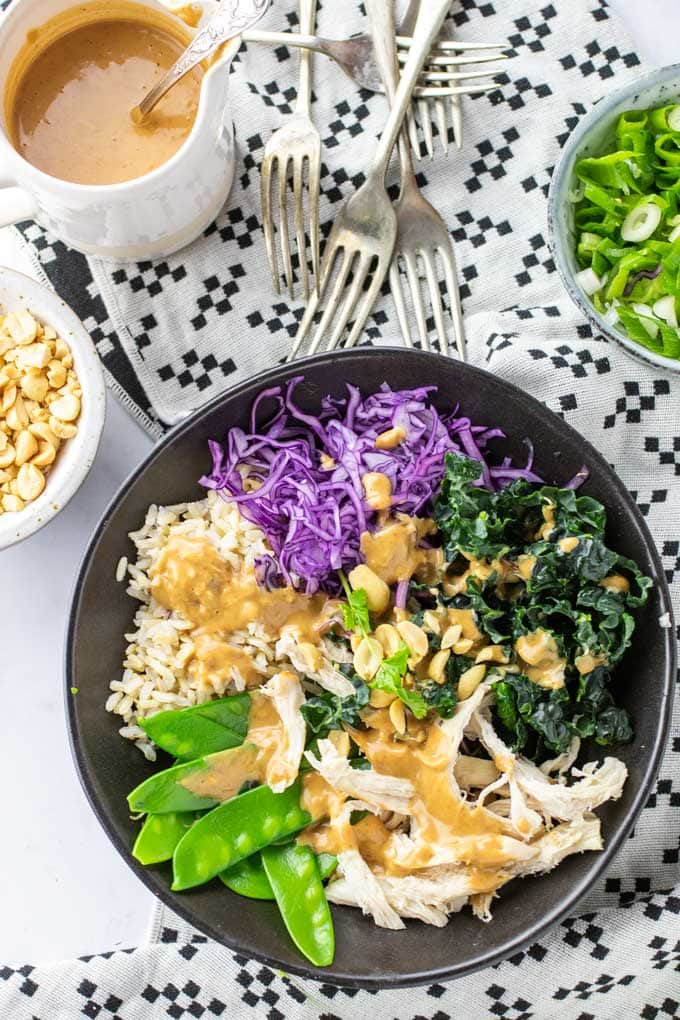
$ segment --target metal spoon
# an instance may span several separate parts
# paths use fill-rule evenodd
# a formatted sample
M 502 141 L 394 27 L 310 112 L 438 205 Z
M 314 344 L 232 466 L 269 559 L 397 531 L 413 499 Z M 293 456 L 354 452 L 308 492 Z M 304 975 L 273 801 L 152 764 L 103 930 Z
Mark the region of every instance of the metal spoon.
M 258 22 L 269 8 L 272 0 L 222 0 L 217 11 L 205 26 L 195 36 L 190 44 L 173 66 L 162 79 L 131 112 L 132 119 L 137 123 L 145 119 L 157 104 L 178 81 L 226 42 Z

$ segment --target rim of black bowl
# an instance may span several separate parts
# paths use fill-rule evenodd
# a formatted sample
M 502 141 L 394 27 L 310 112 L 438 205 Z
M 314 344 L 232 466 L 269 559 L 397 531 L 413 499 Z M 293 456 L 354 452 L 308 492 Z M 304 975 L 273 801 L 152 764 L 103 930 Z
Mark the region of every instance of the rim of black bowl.
M 662 712 L 648 764 L 626 818 L 569 896 L 547 913 L 535 924 L 490 950 L 481 952 L 472 960 L 449 967 L 406 973 L 389 979 L 320 969 L 304 963 L 294 964 L 245 947 L 236 940 L 228 940 L 183 905 L 181 898 L 132 857 L 130 847 L 119 837 L 97 795 L 95 778 L 78 741 L 75 700 L 70 694 L 76 613 L 91 557 L 114 509 L 139 477 L 176 437 L 193 428 L 196 422 L 220 404 L 256 385 L 263 388 L 275 382 L 287 366 L 277 365 L 223 392 L 169 431 L 124 481 L 105 510 L 86 548 L 73 589 L 65 642 L 65 695 L 70 748 L 82 788 L 96 816 L 116 849 L 139 878 L 159 899 L 190 924 L 218 943 L 235 952 L 242 952 L 272 968 L 321 983 L 353 988 L 378 989 L 415 986 L 450 980 L 496 964 L 519 952 L 569 915 L 588 890 L 610 865 L 616 853 L 634 826 L 654 783 L 670 729 L 673 685 L 676 666 L 675 632 L 671 599 L 658 551 L 645 521 L 626 487 L 600 453 L 572 426 L 560 418 L 561 427 L 574 434 L 584 446 L 584 459 L 598 463 L 630 510 L 643 537 L 653 566 L 663 611 L 669 614 L 670 625 L 665 632 L 666 657 L 663 681 Z M 452 360 L 439 354 L 400 347 L 379 346 L 337 351 L 332 354 L 334 362 L 359 353 L 367 357 L 392 352 L 449 365 Z M 528 393 L 485 370 L 466 363 L 456 363 L 464 372 L 483 380 L 492 378 L 495 385 L 515 395 L 519 393 L 547 415 L 554 416 L 553 411 Z M 302 373 L 308 367 L 328 359 L 329 355 L 324 353 L 298 360 L 293 366 Z

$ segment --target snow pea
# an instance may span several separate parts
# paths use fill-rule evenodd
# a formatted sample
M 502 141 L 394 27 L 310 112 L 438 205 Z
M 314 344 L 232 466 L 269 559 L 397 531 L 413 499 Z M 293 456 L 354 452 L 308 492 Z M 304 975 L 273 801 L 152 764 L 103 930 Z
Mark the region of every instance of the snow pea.
M 326 853 L 317 854 L 317 862 L 321 876 L 322 881 L 326 881 L 333 873 L 337 866 L 338 860 L 335 855 Z
M 127 797 L 130 810 L 135 813 L 142 812 L 153 814 L 209 809 L 237 794 L 246 781 L 258 778 L 256 764 L 257 748 L 251 744 L 243 744 L 239 747 L 231 748 L 185 763 L 179 764 L 151 776 L 132 791 Z M 206 790 L 210 789 L 210 772 L 220 773 L 220 796 L 198 795 L 182 784 L 191 777 L 195 777 L 192 785 L 196 785 L 200 779 Z M 233 779 L 233 790 L 229 793 L 223 777 L 230 772 Z
M 242 860 L 238 863 L 220 874 L 219 877 L 226 887 L 240 895 L 257 900 L 274 900 L 275 897 L 263 866 L 260 853 L 256 853 Z
M 282 793 L 276 794 L 266 785 L 259 786 L 237 796 L 208 812 L 191 827 L 176 847 L 173 858 L 174 880 L 171 888 L 177 892 L 202 884 L 276 840 L 300 830 L 312 822 L 312 817 L 300 807 L 300 780 Z
M 294 843 L 279 847 L 268 847 L 262 851 L 262 861 L 283 920 L 293 941 L 300 951 L 317 967 L 329 966 L 333 962 L 335 946 L 334 929 L 331 913 L 325 893 L 316 857 L 310 847 Z
M 257 853 L 247 858 L 220 874 L 221 881 L 230 889 L 240 895 L 250 898 L 262 900 L 274 900 L 275 896 L 263 865 L 261 854 Z M 322 881 L 326 880 L 333 872 L 337 865 L 337 857 L 330 854 L 323 853 L 316 856 Z
M 146 818 L 133 847 L 132 854 L 142 865 L 149 865 L 163 862 L 171 859 L 178 843 L 200 815 L 196 812 L 178 812 L 163 814 L 152 814 Z
M 186 762 L 242 744 L 247 734 L 250 705 L 250 697 L 246 692 L 185 709 L 164 711 L 139 721 L 141 726 L 157 746 L 168 752 L 180 761 Z

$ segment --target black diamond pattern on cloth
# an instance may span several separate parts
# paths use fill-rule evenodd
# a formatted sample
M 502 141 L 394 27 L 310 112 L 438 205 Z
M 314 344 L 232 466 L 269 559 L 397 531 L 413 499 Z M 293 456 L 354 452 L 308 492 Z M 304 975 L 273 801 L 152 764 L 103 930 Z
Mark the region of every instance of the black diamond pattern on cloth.
M 418 166 L 424 194 L 444 213 L 455 242 L 471 360 L 536 395 L 596 444 L 631 490 L 656 538 L 678 612 L 680 567 L 680 378 L 629 357 L 586 324 L 572 308 L 559 283 L 547 240 L 546 197 L 553 168 L 570 131 L 600 96 L 640 72 L 638 56 L 604 0 L 455 0 L 450 26 L 462 39 L 507 38 L 517 57 L 491 93 L 465 100 L 465 143 L 462 152 Z M 415 990 L 364 992 L 294 979 L 218 947 L 160 907 L 154 940 L 146 947 L 53 966 L 0 967 L 0 1016 L 18 1020 L 89 1017 L 143 1020 L 213 1016 L 341 1020 L 442 1020 L 489 1017 L 579 1020 L 680 1018 L 680 717 L 676 703 L 672 737 L 657 782 L 631 837 L 573 918 L 504 963 L 466 979 Z M 233 70 L 231 88 L 239 159 L 232 196 L 217 220 L 190 249 L 156 262 L 114 265 L 75 254 L 35 224 L 23 224 L 20 233 L 51 282 L 87 324 L 112 384 L 154 434 L 234 383 L 284 358 L 302 314 L 302 304 L 274 294 L 264 252 L 259 203 L 259 168 L 265 142 L 295 99 L 297 58 L 286 46 L 273 51 L 251 45 L 242 48 Z M 325 142 L 321 207 L 322 235 L 327 235 L 338 206 L 360 184 L 385 116 L 384 99 L 353 89 L 336 66 L 317 58 L 314 69 L 314 116 Z M 367 343 L 395 343 L 400 335 L 387 286 L 365 330 Z M 337 6 L 327 1 L 320 6 L 319 31 L 330 36 L 363 30 L 363 12 L 357 0 L 344 3 L 342 31 L 337 27 Z M 297 24 L 294 0 L 279 0 L 268 16 L 268 27 L 280 31 Z

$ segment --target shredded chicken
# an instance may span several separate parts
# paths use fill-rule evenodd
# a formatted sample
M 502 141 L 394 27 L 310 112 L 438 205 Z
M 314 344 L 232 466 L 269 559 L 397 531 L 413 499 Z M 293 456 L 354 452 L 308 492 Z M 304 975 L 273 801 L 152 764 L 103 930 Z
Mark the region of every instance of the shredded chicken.
M 356 691 L 350 681 L 322 655 L 322 664 L 315 667 L 310 662 L 304 651 L 300 649 L 298 642 L 292 633 L 284 633 L 276 644 L 276 654 L 278 658 L 287 657 L 298 671 L 315 682 L 329 692 L 342 698 L 353 696 Z
M 284 671 L 271 678 L 260 690 L 271 699 L 281 720 L 285 739 L 282 746 L 277 747 L 277 754 L 271 758 L 267 771 L 266 781 L 275 793 L 280 793 L 295 782 L 298 775 L 306 738 L 306 725 L 300 709 L 304 701 L 304 694 L 298 677 L 292 672 Z
M 305 756 L 310 763 L 334 789 L 360 800 L 381 810 L 394 811 L 404 814 L 408 813 L 410 802 L 415 792 L 413 784 L 408 780 L 380 774 L 371 769 L 353 769 L 347 758 L 340 754 L 330 740 L 318 740 L 318 746 L 320 757 L 318 758 L 310 751 L 305 752 Z
M 511 770 L 515 781 L 532 806 L 542 811 L 546 816 L 563 821 L 572 820 L 609 800 L 620 798 L 627 773 L 626 765 L 619 760 L 607 756 L 599 767 L 594 763 L 589 763 L 580 770 L 572 770 L 572 774 L 581 775 L 581 779 L 570 786 L 554 782 L 531 762 L 515 755 L 498 736 L 490 722 L 482 713 L 478 713 L 475 721 L 480 740 L 492 756 L 498 767 L 500 761 L 513 764 Z
M 404 924 L 396 910 L 390 905 L 379 881 L 357 850 L 351 849 L 338 854 L 337 878 L 327 886 L 327 896 L 330 901 L 340 904 L 359 907 L 364 913 L 370 915 L 378 926 L 396 930 L 404 928 Z

